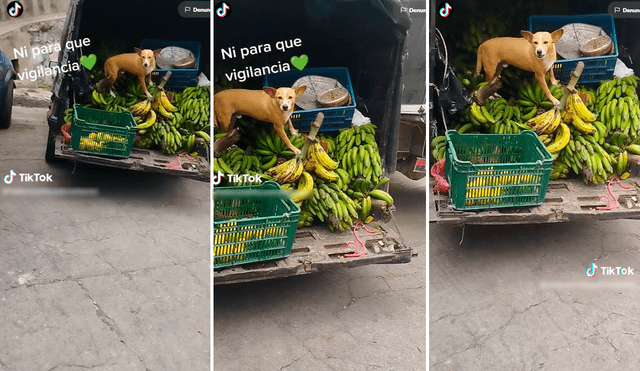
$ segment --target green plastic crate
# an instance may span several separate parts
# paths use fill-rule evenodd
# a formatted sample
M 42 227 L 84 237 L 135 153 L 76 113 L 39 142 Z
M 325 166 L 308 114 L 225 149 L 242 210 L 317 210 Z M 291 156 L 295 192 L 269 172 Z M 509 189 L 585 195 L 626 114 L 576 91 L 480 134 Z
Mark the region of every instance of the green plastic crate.
M 71 127 L 71 146 L 75 151 L 92 154 L 117 157 L 129 157 L 134 142 L 137 126 L 130 112 L 114 112 L 90 108 L 86 108 L 76 103 L 73 107 L 73 121 Z
M 297 227 L 300 210 L 296 204 L 282 191 L 278 183 L 268 181 L 258 186 L 226 187 L 214 187 L 214 268 L 218 268 L 254 262 L 259 262 L 286 257 L 290 254 Z
M 553 160 L 551 155 L 533 131 L 524 131 L 519 134 L 460 134 L 450 129 L 446 134 L 447 149 L 446 154 L 446 175 L 451 186 L 450 195 L 453 208 L 461 210 L 529 206 L 542 204 L 547 190 L 551 168 Z

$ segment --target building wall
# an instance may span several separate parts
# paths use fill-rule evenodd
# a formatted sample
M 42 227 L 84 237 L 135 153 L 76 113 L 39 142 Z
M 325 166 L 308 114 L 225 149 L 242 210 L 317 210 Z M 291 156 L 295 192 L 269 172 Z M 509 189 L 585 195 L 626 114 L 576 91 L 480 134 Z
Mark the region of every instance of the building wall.
M 23 74 L 36 70 L 40 66 L 47 66 L 51 60 L 57 61 L 58 53 L 41 53 L 34 55 L 31 48 L 46 46 L 59 43 L 67 11 L 72 0 L 19 0 L 24 7 L 22 16 L 14 19 L 8 15 L 4 7 L 0 8 L 0 49 L 12 60 L 17 73 L 22 73 L 24 78 L 16 80 L 16 85 L 33 87 L 42 86 L 50 86 L 53 80 L 53 76 L 42 76 L 35 79 L 27 77 Z M 19 50 L 25 46 L 29 51 L 27 56 L 22 56 L 14 50 Z
M 16 22 L 25 20 L 38 18 L 44 15 L 48 15 L 60 13 L 66 13 L 71 0 L 18 0 L 24 6 L 23 14 L 18 18 L 14 19 L 8 15 L 5 8 L 9 1 L 3 2 L 3 6 L 0 10 L 0 26 L 5 26 L 4 22 Z

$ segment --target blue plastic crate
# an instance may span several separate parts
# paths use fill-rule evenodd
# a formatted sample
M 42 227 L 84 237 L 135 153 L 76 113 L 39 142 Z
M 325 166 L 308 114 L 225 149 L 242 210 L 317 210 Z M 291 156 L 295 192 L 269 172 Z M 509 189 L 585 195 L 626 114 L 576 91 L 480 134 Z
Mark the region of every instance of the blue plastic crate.
M 597 57 L 587 57 L 572 59 L 563 59 L 557 60 L 553 67 L 554 74 L 557 80 L 566 85 L 570 81 L 571 74 L 579 61 L 584 62 L 584 71 L 580 79 L 580 83 L 597 83 L 601 81 L 612 79 L 618 54 L 618 48 L 614 22 L 613 17 L 608 14 L 586 14 L 584 15 L 556 16 L 529 16 L 529 31 L 533 32 L 544 31 L 551 32 L 564 26 L 571 23 L 582 23 L 589 24 L 601 27 L 612 40 L 614 47 L 614 54 Z
M 315 75 L 333 78 L 337 80 L 348 90 L 351 97 L 351 104 L 345 106 L 294 111 L 290 117 L 293 125 L 299 130 L 303 132 L 308 132 L 318 112 L 324 113 L 324 119 L 319 131 L 323 132 L 336 131 L 345 128 L 350 127 L 356 105 L 355 102 L 355 97 L 348 69 L 344 67 L 328 67 L 326 68 L 307 68 L 302 71 L 296 70 L 266 75 L 264 79 L 264 85 L 276 88 L 283 87 L 291 87 L 295 81 L 304 76 Z
M 201 43 L 194 41 L 175 41 L 152 39 L 143 39 L 140 44 L 140 49 L 149 49 L 153 50 L 166 47 L 173 46 L 189 49 L 194 55 L 196 59 L 196 65 L 194 69 L 155 69 L 151 75 L 154 83 L 159 84 L 162 78 L 167 71 L 172 71 L 172 75 L 165 85 L 166 88 L 176 89 L 180 89 L 191 86 L 196 86 L 200 65 Z

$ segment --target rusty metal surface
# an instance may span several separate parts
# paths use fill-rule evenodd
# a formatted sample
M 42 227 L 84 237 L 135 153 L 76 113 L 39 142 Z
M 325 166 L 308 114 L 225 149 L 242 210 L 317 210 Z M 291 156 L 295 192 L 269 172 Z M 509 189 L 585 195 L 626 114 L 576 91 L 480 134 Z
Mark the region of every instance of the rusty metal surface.
M 362 266 L 370 264 L 391 263 L 406 263 L 411 260 L 412 248 L 401 245 L 399 236 L 392 230 L 390 225 L 371 223 L 367 228 L 380 227 L 379 231 L 374 234 L 368 234 L 360 229 L 358 235 L 367 247 L 367 252 L 364 256 L 355 258 L 348 258 L 343 255 L 355 252 L 353 247 L 344 248 L 346 242 L 355 240 L 351 231 L 338 232 L 332 233 L 324 226 L 312 228 L 301 228 L 297 230 L 291 254 L 286 258 L 265 262 L 242 265 L 214 270 L 214 281 L 216 285 L 254 281 L 307 274 L 337 268 Z
M 158 151 L 135 148 L 131 149 L 131 155 L 127 158 L 116 158 L 84 154 L 73 150 L 70 146 L 63 143 L 61 136 L 56 136 L 55 156 L 63 159 L 80 162 L 139 171 L 163 173 L 169 175 L 185 177 L 202 181 L 210 181 L 210 165 L 204 158 L 199 157 L 194 161 L 187 161 L 181 156 L 181 163 L 182 167 L 177 169 L 169 168 L 172 164 L 176 164 L 177 155 L 166 155 Z
M 620 219 L 640 219 L 640 194 L 637 189 L 640 184 L 640 178 L 636 176 L 622 182 L 626 185 L 636 185 L 628 190 L 620 188 L 617 182 L 612 185 L 611 189 L 616 196 L 620 204 L 615 210 L 596 210 L 596 207 L 607 206 L 606 200 L 598 200 L 600 196 L 608 194 L 606 185 L 585 185 L 581 179 L 570 179 L 550 181 L 544 203 L 539 206 L 482 210 L 478 211 L 458 211 L 453 209 L 447 196 L 432 194 L 429 210 L 429 223 L 460 225 L 468 224 L 483 225 L 492 225 L 550 223 L 591 219 L 605 220 Z

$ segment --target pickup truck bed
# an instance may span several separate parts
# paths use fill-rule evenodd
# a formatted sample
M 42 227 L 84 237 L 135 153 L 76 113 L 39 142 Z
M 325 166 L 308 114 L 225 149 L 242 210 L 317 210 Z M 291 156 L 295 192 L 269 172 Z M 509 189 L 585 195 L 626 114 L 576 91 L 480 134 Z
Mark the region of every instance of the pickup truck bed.
M 301 228 L 297 230 L 291 253 L 288 257 L 281 259 L 218 269 L 214 269 L 214 281 L 215 285 L 246 282 L 299 275 L 323 271 L 329 269 L 345 267 L 353 267 L 379 263 L 406 263 L 410 261 L 412 256 L 412 249 L 402 244 L 398 234 L 391 229 L 389 224 L 374 222 L 367 225 L 368 230 L 378 228 L 377 234 L 369 234 L 358 228 L 358 235 L 367 248 L 367 253 L 363 257 L 348 258 L 343 255 L 355 252 L 353 247 L 344 248 L 346 242 L 355 240 L 352 231 L 331 232 L 324 226 Z
M 207 182 L 210 180 L 210 166 L 206 159 L 199 157 L 194 161 L 188 161 L 184 157 L 180 157 L 180 164 L 176 163 L 177 155 L 166 155 L 159 151 L 145 149 L 133 148 L 130 157 L 126 158 L 117 158 L 84 154 L 73 150 L 70 145 L 64 144 L 61 135 L 57 135 L 55 141 L 55 157 L 62 159 L 93 164 L 147 172 L 156 172 L 171 175 L 180 176 Z
M 622 181 L 623 185 L 632 185 L 632 189 L 622 189 L 617 182 L 612 184 L 611 189 L 616 196 L 620 205 L 613 210 L 595 210 L 600 206 L 607 206 L 607 201 L 603 199 L 599 201 L 599 197 L 608 194 L 606 185 L 587 185 L 579 178 L 573 178 L 550 181 L 544 203 L 538 206 L 467 211 L 459 211 L 452 208 L 448 196 L 431 194 L 431 201 L 429 205 L 429 223 L 460 225 L 499 225 L 548 223 L 592 219 L 606 220 L 617 219 L 640 219 L 640 180 L 637 167 L 631 172 L 637 175 Z M 431 177 L 431 190 L 435 184 Z

